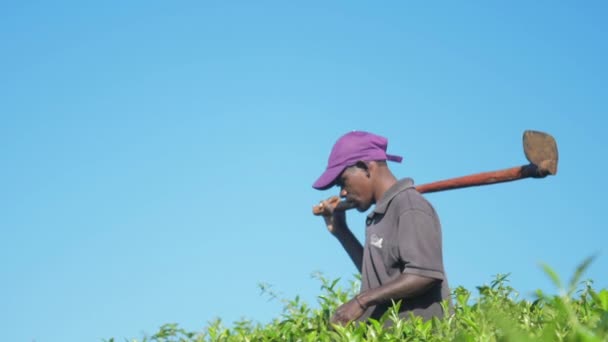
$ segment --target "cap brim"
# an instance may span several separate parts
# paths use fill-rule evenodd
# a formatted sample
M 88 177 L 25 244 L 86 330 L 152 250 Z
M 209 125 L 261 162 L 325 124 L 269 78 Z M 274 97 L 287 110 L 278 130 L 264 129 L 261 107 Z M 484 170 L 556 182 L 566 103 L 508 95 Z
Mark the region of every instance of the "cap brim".
M 337 167 L 328 168 L 317 180 L 313 185 L 313 188 L 320 190 L 326 190 L 330 188 L 334 185 L 336 180 L 345 168 L 345 166 L 335 166 Z

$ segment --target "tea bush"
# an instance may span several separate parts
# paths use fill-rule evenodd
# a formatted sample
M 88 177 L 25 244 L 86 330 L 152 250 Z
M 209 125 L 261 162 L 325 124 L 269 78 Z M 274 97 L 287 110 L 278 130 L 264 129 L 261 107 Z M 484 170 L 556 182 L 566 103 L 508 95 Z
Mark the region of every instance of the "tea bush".
M 328 280 L 320 274 L 315 274 L 321 283 L 321 293 L 318 297 L 318 304 L 315 309 L 297 297 L 291 300 L 283 300 L 283 310 L 280 317 L 267 324 L 254 323 L 248 320 L 237 321 L 230 327 L 225 327 L 220 319 L 211 322 L 201 332 L 189 332 L 175 324 L 165 324 L 154 334 L 135 341 L 149 342 L 234 341 L 393 341 L 545 341 L 608 341 L 608 289 L 595 290 L 591 280 L 581 281 L 581 276 L 593 258 L 588 258 L 577 269 L 567 286 L 563 285 L 556 273 L 548 266 L 543 266 L 544 271 L 552 280 L 559 291 L 557 295 L 549 295 L 537 290 L 534 300 L 521 299 L 517 291 L 509 285 L 508 274 L 499 274 L 487 285 L 477 287 L 477 297 L 472 299 L 472 293 L 463 287 L 457 287 L 452 290 L 453 310 L 442 319 L 435 318 L 426 322 L 412 315 L 409 320 L 400 320 L 398 314 L 399 303 L 394 303 L 393 307 L 379 320 L 371 320 L 366 324 L 351 324 L 345 327 L 328 325 L 329 319 L 337 307 L 357 293 L 357 280 L 350 281 L 350 289 L 344 290 L 337 286 L 338 280 Z M 260 284 L 261 291 L 273 298 L 277 297 L 268 285 Z M 107 342 L 116 342 L 113 338 Z M 393 323 L 385 325 L 388 320 Z M 447 303 L 443 303 L 446 310 Z

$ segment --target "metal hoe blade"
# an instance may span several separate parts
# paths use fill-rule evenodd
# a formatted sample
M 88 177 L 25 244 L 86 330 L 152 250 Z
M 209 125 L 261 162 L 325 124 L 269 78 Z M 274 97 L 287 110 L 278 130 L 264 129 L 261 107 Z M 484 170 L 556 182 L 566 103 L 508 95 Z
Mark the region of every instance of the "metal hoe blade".
M 548 175 L 554 175 L 557 173 L 558 155 L 557 145 L 554 138 L 548 134 L 540 131 L 526 130 L 523 135 L 523 143 L 525 156 L 530 163 L 538 167 L 539 175 L 541 177 Z

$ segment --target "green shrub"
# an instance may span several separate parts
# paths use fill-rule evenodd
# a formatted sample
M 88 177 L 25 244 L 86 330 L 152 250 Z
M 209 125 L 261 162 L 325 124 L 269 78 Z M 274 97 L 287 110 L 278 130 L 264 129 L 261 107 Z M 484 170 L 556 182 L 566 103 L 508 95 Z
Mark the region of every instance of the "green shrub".
M 394 303 L 393 307 L 378 321 L 373 320 L 366 324 L 351 324 L 345 327 L 328 325 L 329 319 L 336 308 L 357 293 L 358 279 L 351 281 L 349 290 L 344 290 L 336 286 L 339 280 L 329 280 L 319 274 L 314 275 L 321 283 L 322 294 L 318 296 L 318 307 L 314 308 L 303 302 L 297 297 L 291 300 L 283 300 L 283 311 L 280 317 L 265 325 L 246 320 L 237 321 L 229 328 L 224 326 L 219 319 L 211 322 L 201 332 L 190 332 L 180 328 L 175 324 L 165 324 L 153 335 L 143 337 L 142 342 L 197 341 L 394 341 L 578 341 L 608 341 L 608 290 L 594 291 L 592 281 L 581 281 L 581 276 L 593 258 L 589 258 L 579 266 L 567 287 L 563 286 L 560 279 L 550 267 L 544 265 L 543 269 L 559 290 L 559 295 L 549 295 L 537 291 L 535 300 L 520 299 L 518 294 L 509 284 L 508 275 L 498 274 L 490 284 L 477 287 L 478 297 L 472 300 L 470 291 L 462 287 L 453 288 L 452 295 L 454 307 L 452 313 L 441 319 L 435 318 L 425 322 L 418 317 L 411 316 L 409 320 L 400 320 L 397 314 L 399 303 Z M 268 285 L 260 284 L 260 290 L 272 298 L 278 298 Z M 389 328 L 383 324 L 388 320 L 393 322 Z

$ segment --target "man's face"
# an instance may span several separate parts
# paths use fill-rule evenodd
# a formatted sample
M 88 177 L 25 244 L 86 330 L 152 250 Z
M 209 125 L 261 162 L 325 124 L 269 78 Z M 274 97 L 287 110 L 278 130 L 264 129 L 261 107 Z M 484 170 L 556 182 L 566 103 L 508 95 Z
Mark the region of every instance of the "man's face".
M 340 187 L 340 196 L 347 200 L 356 203 L 357 211 L 364 212 L 373 204 L 373 197 L 372 184 L 368 169 L 364 165 L 352 166 L 344 170 L 336 182 L 336 185 Z

